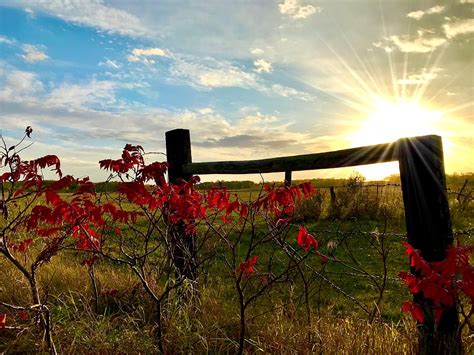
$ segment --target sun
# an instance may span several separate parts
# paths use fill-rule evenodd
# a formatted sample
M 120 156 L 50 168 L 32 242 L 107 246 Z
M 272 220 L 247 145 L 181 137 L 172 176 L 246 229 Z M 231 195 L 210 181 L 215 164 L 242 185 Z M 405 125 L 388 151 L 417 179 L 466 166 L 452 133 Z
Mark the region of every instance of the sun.
M 400 138 L 433 134 L 441 134 L 440 125 L 444 119 L 442 112 L 430 110 L 412 101 L 397 101 L 395 102 L 384 99 L 378 98 L 374 100 L 373 109 L 366 118 L 362 120 L 357 130 L 350 136 L 351 144 L 357 146 L 391 142 Z
M 365 118 L 362 118 L 358 126 L 349 137 L 350 142 L 353 147 L 392 142 L 400 138 L 425 135 L 435 134 L 443 136 L 444 149 L 449 148 L 450 144 L 446 136 L 448 133 L 442 130 L 442 124 L 446 121 L 443 112 L 431 110 L 421 105 L 415 101 L 405 100 L 399 100 L 395 101 L 382 98 L 375 98 L 373 102 L 372 106 Z M 361 173 L 368 179 L 381 179 L 387 176 L 398 172 L 398 162 L 359 167 L 357 170 Z

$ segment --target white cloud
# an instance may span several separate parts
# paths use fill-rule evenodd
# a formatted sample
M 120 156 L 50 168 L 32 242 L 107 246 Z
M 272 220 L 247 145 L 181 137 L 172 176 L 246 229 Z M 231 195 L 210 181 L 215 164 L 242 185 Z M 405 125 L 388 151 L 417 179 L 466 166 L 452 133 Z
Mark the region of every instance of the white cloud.
M 429 71 L 423 71 L 419 73 L 415 73 L 407 75 L 405 79 L 400 79 L 396 82 L 400 85 L 417 85 L 424 84 L 428 83 L 437 78 L 439 74 L 437 74 L 443 70 L 442 68 L 433 68 Z
M 301 0 L 285 0 L 284 2 L 279 4 L 279 9 L 281 14 L 288 16 L 294 19 L 304 19 L 316 13 L 320 13 L 322 10 L 322 8 L 318 6 L 308 5 L 303 5 Z
M 445 33 L 448 38 L 452 38 L 457 36 L 474 32 L 474 19 L 467 19 L 463 20 L 459 20 L 454 22 L 447 23 L 443 25 L 443 29 Z
M 271 63 L 263 59 L 259 59 L 255 61 L 254 60 L 255 71 L 259 73 L 271 73 L 273 69 Z
M 137 62 L 141 61 L 145 64 L 154 64 L 155 61 L 148 57 L 170 57 L 171 53 L 167 50 L 164 50 L 160 48 L 135 48 L 127 58 L 128 62 Z
M 24 44 L 22 48 L 24 52 L 22 56 L 23 59 L 29 62 L 32 62 L 43 61 L 49 58 L 47 55 L 36 46 L 29 44 Z
M 264 50 L 263 50 L 259 48 L 254 48 L 252 49 L 251 49 L 250 53 L 256 55 L 260 55 L 264 53 Z
M 383 49 L 386 53 L 391 53 L 393 50 L 393 48 L 386 44 L 388 43 L 384 42 L 386 43 L 380 42 L 375 42 L 373 43 L 372 43 L 374 47 Z
M 194 87 L 207 89 L 225 87 L 236 87 L 249 88 L 258 86 L 256 76 L 252 73 L 248 73 L 233 65 L 227 62 L 219 62 L 213 59 L 208 59 L 202 63 L 192 62 L 193 61 L 178 59 L 172 66 L 170 70 L 171 76 L 179 81 L 191 84 Z
M 299 99 L 303 101 L 312 101 L 316 99 L 316 97 L 308 93 L 297 90 L 297 89 L 278 84 L 275 84 L 271 86 L 271 91 L 279 95 L 290 98 L 295 98 Z
M 20 1 L 20 4 L 25 4 L 31 11 L 45 12 L 69 22 L 85 26 L 91 27 L 108 32 L 136 36 L 144 35 L 149 32 L 137 17 L 123 10 L 107 5 L 101 0 L 52 0 L 48 1 L 37 1 L 33 2 L 25 1 Z
M 11 39 L 5 36 L 0 35 L 0 43 L 10 44 L 14 44 L 15 43 L 14 40 Z
M 391 36 L 390 39 L 393 43 L 393 44 L 397 46 L 399 50 L 403 52 L 426 53 L 430 52 L 441 46 L 447 42 L 446 38 L 434 36 L 425 36 L 424 32 L 419 32 L 417 37 L 413 38 L 409 36 Z
M 110 81 L 98 81 L 94 79 L 90 82 L 82 85 L 76 84 L 63 84 L 51 91 L 45 103 L 47 106 L 58 107 L 62 107 L 68 109 L 77 109 L 81 107 L 103 107 L 116 103 L 115 91 L 118 87 L 117 83 Z
M 426 15 L 435 14 L 437 14 L 442 12 L 445 10 L 445 6 L 443 6 L 438 5 L 430 8 L 425 11 L 420 10 L 411 12 L 407 14 L 407 17 L 412 18 L 416 20 L 419 20 Z
M 407 14 L 407 17 L 416 19 L 417 20 L 421 19 L 425 14 L 425 12 L 421 10 L 417 10 L 419 11 L 414 11 Z
M 211 90 L 209 89 L 228 87 L 238 87 L 246 89 L 253 89 L 269 95 L 277 95 L 290 98 L 296 98 L 305 101 L 311 101 L 316 98 L 309 94 L 290 87 L 278 84 L 268 85 L 257 77 L 255 73 L 247 72 L 229 62 L 223 61 L 218 61 L 212 58 L 207 58 L 199 63 L 194 59 L 188 58 L 186 59 L 177 59 L 171 66 L 170 71 L 171 77 L 177 82 L 192 86 L 198 89 Z
M 432 7 L 425 12 L 428 14 L 435 14 L 443 12 L 446 8 L 447 7 L 443 6 L 437 5 Z
M 7 71 L 2 68 L 0 71 L 0 82 L 2 82 L 3 89 L 0 92 L 0 102 L 23 102 L 25 103 L 33 101 L 32 96 L 40 95 L 43 90 L 43 86 L 34 73 L 17 70 L 10 70 L 9 67 Z
M 247 115 L 247 116 L 239 120 L 239 124 L 244 125 L 252 125 L 264 123 L 272 123 L 278 121 L 278 117 L 271 115 L 265 115 L 259 112 L 255 112 L 257 113 L 252 115 Z
M 106 66 L 110 68 L 117 69 L 121 68 L 122 66 L 122 65 L 115 61 L 111 60 L 107 60 L 104 62 L 99 62 L 99 66 Z

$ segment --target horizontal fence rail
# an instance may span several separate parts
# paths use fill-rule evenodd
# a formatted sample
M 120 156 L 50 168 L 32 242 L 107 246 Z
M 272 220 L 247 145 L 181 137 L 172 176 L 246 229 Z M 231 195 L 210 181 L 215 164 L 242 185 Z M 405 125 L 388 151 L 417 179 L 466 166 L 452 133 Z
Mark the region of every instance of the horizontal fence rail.
M 190 174 L 241 174 L 264 173 L 296 171 L 335 168 L 389 162 L 398 160 L 397 149 L 397 142 L 347 149 L 329 152 L 264 159 L 243 161 L 227 161 L 196 163 L 192 163 L 184 164 L 182 168 L 183 173 Z

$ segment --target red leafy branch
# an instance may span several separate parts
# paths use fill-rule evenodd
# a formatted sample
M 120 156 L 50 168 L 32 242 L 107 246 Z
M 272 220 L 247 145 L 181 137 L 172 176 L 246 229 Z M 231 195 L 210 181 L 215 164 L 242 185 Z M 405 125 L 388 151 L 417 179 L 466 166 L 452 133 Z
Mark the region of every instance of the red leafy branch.
M 410 259 L 410 265 L 415 273 L 407 272 L 400 272 L 399 276 L 407 286 L 412 295 L 422 294 L 423 298 L 429 301 L 431 311 L 436 322 L 439 322 L 444 311 L 453 306 L 462 292 L 470 300 L 471 306 L 474 304 L 474 267 L 469 264 L 469 257 L 473 249 L 471 246 L 448 246 L 446 253 L 446 259 L 436 262 L 428 262 L 422 256 L 419 250 L 415 249 L 409 243 L 403 242 L 406 248 L 406 252 Z M 411 313 L 414 318 L 420 323 L 424 323 L 425 316 L 420 305 L 409 301 L 404 303 L 403 310 Z

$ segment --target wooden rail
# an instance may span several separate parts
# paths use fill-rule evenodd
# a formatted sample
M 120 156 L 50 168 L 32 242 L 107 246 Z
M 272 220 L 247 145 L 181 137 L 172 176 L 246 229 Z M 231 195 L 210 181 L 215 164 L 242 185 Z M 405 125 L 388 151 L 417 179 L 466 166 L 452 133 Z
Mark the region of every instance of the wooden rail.
M 398 159 L 396 152 L 396 143 L 390 143 L 386 144 L 382 144 L 321 153 L 291 156 L 257 160 L 239 161 L 229 161 L 194 163 L 183 164 L 182 171 L 188 174 L 241 174 L 264 173 L 311 170 L 334 168 L 380 163 L 384 162 L 397 161 Z

